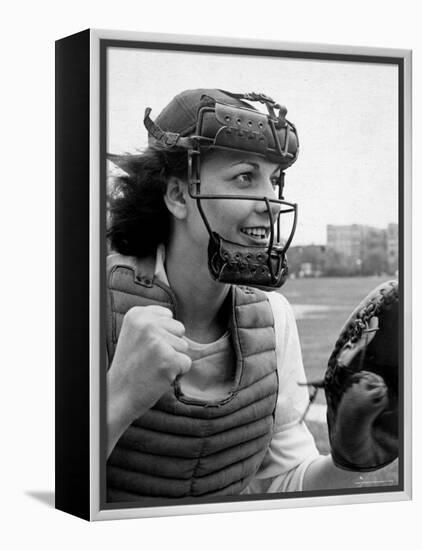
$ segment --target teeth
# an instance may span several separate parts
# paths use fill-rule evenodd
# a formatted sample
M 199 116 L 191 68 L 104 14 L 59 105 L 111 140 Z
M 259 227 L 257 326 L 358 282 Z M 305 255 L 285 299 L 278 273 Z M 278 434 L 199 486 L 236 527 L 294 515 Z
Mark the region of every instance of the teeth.
M 241 231 L 246 234 L 250 236 L 261 238 L 265 238 L 267 233 L 267 230 L 263 227 L 255 227 L 251 228 L 242 228 Z

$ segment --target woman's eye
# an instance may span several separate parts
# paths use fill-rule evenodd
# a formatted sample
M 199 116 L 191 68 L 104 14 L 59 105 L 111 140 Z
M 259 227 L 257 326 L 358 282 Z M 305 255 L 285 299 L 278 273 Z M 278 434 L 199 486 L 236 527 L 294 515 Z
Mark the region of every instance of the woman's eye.
M 248 173 L 243 173 L 236 176 L 235 179 L 237 182 L 243 185 L 251 183 L 252 179 L 252 174 Z
M 233 176 L 236 184 L 242 187 L 249 187 L 253 185 L 256 186 L 264 185 L 265 183 L 264 179 L 258 178 L 255 179 L 255 175 L 251 172 L 246 172 Z M 273 176 L 270 178 L 270 182 L 274 190 L 278 187 L 279 183 L 279 176 Z

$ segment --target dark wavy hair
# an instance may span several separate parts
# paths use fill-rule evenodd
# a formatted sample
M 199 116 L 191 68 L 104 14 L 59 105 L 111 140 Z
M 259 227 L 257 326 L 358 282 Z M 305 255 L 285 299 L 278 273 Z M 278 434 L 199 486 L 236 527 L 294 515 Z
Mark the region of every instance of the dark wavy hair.
M 154 145 L 141 154 L 137 155 L 109 155 L 109 158 L 127 174 L 115 178 L 109 192 L 108 201 L 108 224 L 107 235 L 112 251 L 131 256 L 144 257 L 155 253 L 157 245 L 161 243 L 167 244 L 170 230 L 170 213 L 167 208 L 164 201 L 168 178 L 173 175 L 187 181 L 187 151 L 180 149 L 165 149 Z

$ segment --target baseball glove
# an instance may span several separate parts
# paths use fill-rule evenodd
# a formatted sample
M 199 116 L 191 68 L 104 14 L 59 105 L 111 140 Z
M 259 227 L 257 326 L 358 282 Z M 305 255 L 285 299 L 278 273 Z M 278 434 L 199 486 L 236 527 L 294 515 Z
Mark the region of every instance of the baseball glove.
M 392 462 L 398 455 L 398 304 L 399 296 L 397 281 L 389 281 L 375 288 L 359 305 L 352 313 L 342 329 L 329 360 L 323 385 L 327 403 L 327 422 L 333 460 L 337 466 L 344 469 L 364 472 L 378 469 Z

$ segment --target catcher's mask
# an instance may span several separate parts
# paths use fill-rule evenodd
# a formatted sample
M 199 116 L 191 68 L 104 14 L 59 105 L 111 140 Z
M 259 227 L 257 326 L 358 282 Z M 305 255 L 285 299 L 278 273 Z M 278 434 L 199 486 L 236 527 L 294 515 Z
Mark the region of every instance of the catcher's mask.
M 174 98 L 153 123 L 150 117 L 151 108 L 145 110 L 144 122 L 149 134 L 150 142 L 169 148 L 177 147 L 188 150 L 188 183 L 189 195 L 196 200 L 199 211 L 210 237 L 208 249 L 208 266 L 213 278 L 224 283 L 253 286 L 266 290 L 281 287 L 287 276 L 286 252 L 293 238 L 297 221 L 297 205 L 284 200 L 283 194 L 284 180 L 284 170 L 293 164 L 297 158 L 299 146 L 296 128 L 285 117 L 287 110 L 266 95 L 254 93 L 234 94 L 221 90 L 193 90 L 183 92 Z M 278 197 L 270 198 L 266 196 L 206 194 L 201 192 L 200 168 L 201 154 L 214 149 L 242 152 L 261 156 L 278 165 L 280 169 L 277 179 Z M 227 240 L 212 229 L 202 207 L 201 201 L 215 199 L 264 201 L 268 215 L 270 232 L 268 245 L 245 245 Z M 266 114 L 259 111 L 243 100 L 263 103 L 266 107 Z M 287 232 L 282 235 L 282 217 L 290 218 Z M 278 208 L 278 214 L 272 214 Z

